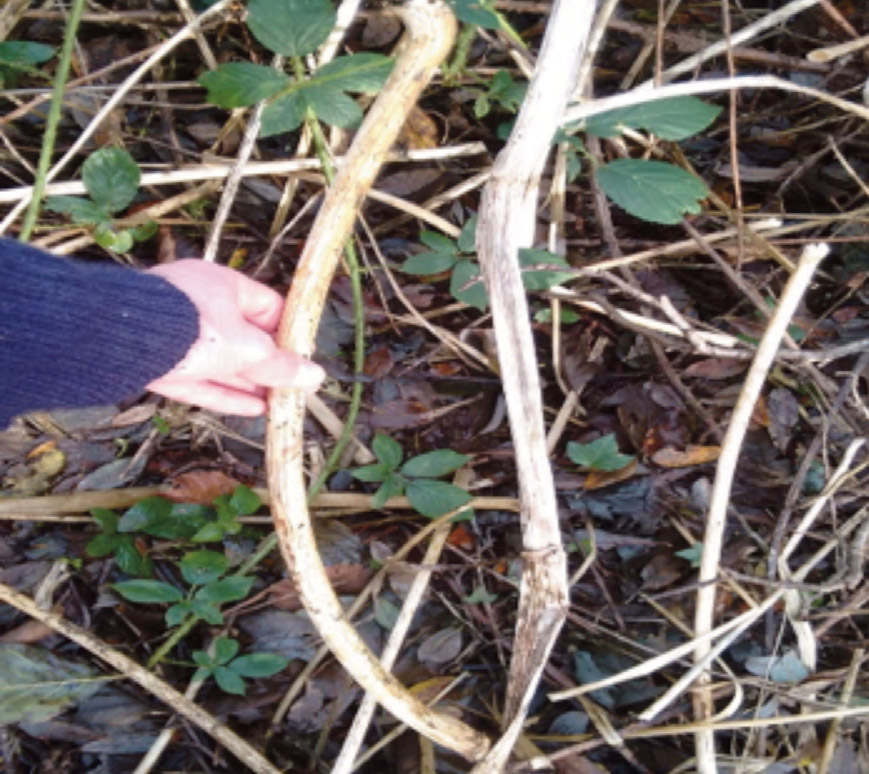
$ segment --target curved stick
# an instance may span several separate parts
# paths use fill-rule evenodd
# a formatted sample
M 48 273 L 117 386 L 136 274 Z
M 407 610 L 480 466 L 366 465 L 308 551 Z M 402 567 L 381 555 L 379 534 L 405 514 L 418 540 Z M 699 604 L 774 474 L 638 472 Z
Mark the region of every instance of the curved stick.
M 451 47 L 456 27 L 452 14 L 441 0 L 410 0 L 399 12 L 407 29 L 393 73 L 365 119 L 314 224 L 296 272 L 278 335 L 279 346 L 310 356 L 329 285 L 346 239 L 350 236 L 356 214 L 412 106 Z M 327 645 L 355 680 L 397 718 L 438 743 L 474 761 L 486 754 L 488 739 L 455 718 L 434 712 L 416 699 L 384 669 L 344 617 L 343 610 L 324 573 L 310 523 L 303 470 L 303 426 L 305 394 L 297 389 L 272 390 L 267 448 L 268 471 L 275 527 L 283 554 L 306 609 Z

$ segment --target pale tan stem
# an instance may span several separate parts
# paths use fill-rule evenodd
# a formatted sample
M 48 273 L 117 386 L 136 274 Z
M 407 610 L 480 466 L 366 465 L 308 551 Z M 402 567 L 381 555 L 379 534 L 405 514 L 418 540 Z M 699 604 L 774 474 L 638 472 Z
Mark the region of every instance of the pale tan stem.
M 315 337 L 331 279 L 360 207 L 411 108 L 452 46 L 457 24 L 446 5 L 440 1 L 411 0 L 399 11 L 407 29 L 393 72 L 356 135 L 345 164 L 328 193 L 310 234 L 289 294 L 278 337 L 280 346 L 304 355 L 312 354 Z M 432 711 L 415 698 L 385 670 L 345 618 L 343 610 L 326 577 L 315 543 L 307 504 L 303 467 L 303 422 L 306 396 L 299 390 L 273 390 L 271 399 L 267 454 L 274 520 L 282 552 L 310 617 L 336 657 L 360 685 L 397 718 L 438 743 L 474 761 L 485 755 L 488 739 L 459 720 Z

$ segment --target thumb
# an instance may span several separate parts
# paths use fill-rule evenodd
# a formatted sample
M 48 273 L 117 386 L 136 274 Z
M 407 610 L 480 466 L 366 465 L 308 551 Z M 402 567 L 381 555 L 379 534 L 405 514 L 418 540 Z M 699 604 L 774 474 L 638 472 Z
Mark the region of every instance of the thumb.
M 276 349 L 269 357 L 239 371 L 238 375 L 257 385 L 265 387 L 291 387 L 306 390 L 316 390 L 321 384 L 325 377 L 325 372 L 319 365 L 297 354 L 284 350 Z

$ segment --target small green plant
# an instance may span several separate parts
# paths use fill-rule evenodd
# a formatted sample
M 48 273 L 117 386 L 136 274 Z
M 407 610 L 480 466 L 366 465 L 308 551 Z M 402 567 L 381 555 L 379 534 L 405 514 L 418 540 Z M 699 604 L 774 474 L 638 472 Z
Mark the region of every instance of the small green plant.
M 173 502 L 163 497 L 151 497 L 141 500 L 119 516 L 113 511 L 105 509 L 94 509 L 90 512 L 100 526 L 101 532 L 86 545 L 86 552 L 93 557 L 112 555 L 121 570 L 131 575 L 150 577 L 153 572 L 153 563 L 138 547 L 135 532 L 164 540 L 183 541 L 194 543 L 220 542 L 228 535 L 237 534 L 243 527 L 238 517 L 255 513 L 261 505 L 260 498 L 248 487 L 238 485 L 231 495 L 222 495 L 216 498 L 212 506 Z
M 388 436 L 377 433 L 371 447 L 379 462 L 352 470 L 353 477 L 361 481 L 381 484 L 374 497 L 372 507 L 381 508 L 389 498 L 405 494 L 412 505 L 419 513 L 430 518 L 436 518 L 468 503 L 472 498 L 466 491 L 452 484 L 437 479 L 454 471 L 469 461 L 469 457 L 449 449 L 437 450 L 419 455 L 402 462 L 404 455 L 400 445 Z
M 393 60 L 378 54 L 362 53 L 339 57 L 310 73 L 306 73 L 303 58 L 314 52 L 326 39 L 334 26 L 336 11 L 327 0 L 251 0 L 248 5 L 247 25 L 254 37 L 269 50 L 289 58 L 292 76 L 269 67 L 246 62 L 231 62 L 200 76 L 199 81 L 207 90 L 207 100 L 223 108 L 247 107 L 263 100 L 267 101 L 262 117 L 261 136 L 265 137 L 296 130 L 310 113 L 325 123 L 345 128 L 356 126 L 362 120 L 362 110 L 348 93 L 376 94 L 392 70 Z
M 150 222 L 131 228 L 118 229 L 112 218 L 131 204 L 137 194 L 141 176 L 140 170 L 134 159 L 125 150 L 118 148 L 105 148 L 92 153 L 82 166 L 82 179 L 89 197 L 67 196 L 54 196 L 47 199 L 45 205 L 48 210 L 70 216 L 74 223 L 93 226 L 93 238 L 101 247 L 120 253 L 127 252 L 135 242 L 147 240 L 155 234 L 157 229 L 156 223 Z
M 617 205 L 640 219 L 661 224 L 677 224 L 686 214 L 702 212 L 700 202 L 709 194 L 705 184 L 694 175 L 670 163 L 643 159 L 618 159 L 606 164 L 597 165 L 595 171 L 598 184 Z M 703 130 L 715 120 L 722 109 L 695 98 L 688 96 L 655 101 L 611 111 L 588 118 L 580 128 L 590 135 L 606 138 L 618 136 L 626 130 L 643 129 L 665 140 L 680 141 Z M 581 144 L 569 133 L 559 132 L 555 142 L 569 142 L 572 159 L 571 172 L 576 173 L 579 154 L 587 155 Z
M 600 472 L 610 472 L 622 469 L 634 461 L 634 456 L 620 453 L 614 434 L 610 433 L 600 438 L 585 444 L 574 442 L 569 442 L 566 451 L 570 460 L 581 467 Z
M 225 637 L 219 637 L 214 641 L 213 653 L 200 650 L 193 652 L 192 657 L 198 668 L 192 677 L 192 682 L 202 682 L 213 675 L 218 686 L 226 693 L 244 695 L 246 688 L 245 678 L 263 678 L 272 676 L 285 668 L 289 662 L 286 658 L 275 654 L 259 653 L 237 656 L 240 646 L 236 640 Z
M 25 73 L 43 79 L 48 78 L 42 73 L 35 66 L 49 60 L 54 56 L 56 51 L 54 47 L 34 42 L 24 41 L 1 41 L 0 46 L 0 87 L 13 88 L 16 84 L 19 73 Z
M 477 95 L 474 105 L 474 113 L 479 119 L 489 114 L 494 104 L 507 111 L 512 113 L 516 112 L 524 99 L 528 84 L 514 81 L 508 71 L 501 69 L 496 72 L 486 90 L 473 90 Z
M 488 299 L 475 252 L 475 242 L 477 219 L 474 215 L 465 224 L 457 239 L 453 240 L 435 232 L 423 231 L 419 237 L 429 250 L 412 256 L 405 261 L 401 268 L 406 273 L 423 276 L 451 272 L 450 292 L 458 300 L 483 311 L 488 307 Z M 547 251 L 534 249 L 521 249 L 519 253 L 519 262 L 523 269 L 523 284 L 527 290 L 545 290 L 575 276 L 569 271 L 560 271 L 559 267 L 570 268 L 563 258 Z

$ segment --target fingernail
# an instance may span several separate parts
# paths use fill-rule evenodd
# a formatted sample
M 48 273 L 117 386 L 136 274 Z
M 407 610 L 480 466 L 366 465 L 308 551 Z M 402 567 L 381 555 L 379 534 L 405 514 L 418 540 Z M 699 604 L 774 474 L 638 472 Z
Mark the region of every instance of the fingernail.
M 298 388 L 312 391 L 318 389 L 325 378 L 326 374 L 323 368 L 312 361 L 305 360 L 300 363 L 297 371 L 294 377 L 294 385 Z

